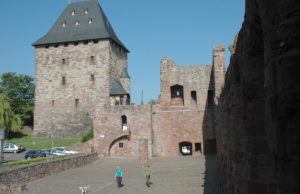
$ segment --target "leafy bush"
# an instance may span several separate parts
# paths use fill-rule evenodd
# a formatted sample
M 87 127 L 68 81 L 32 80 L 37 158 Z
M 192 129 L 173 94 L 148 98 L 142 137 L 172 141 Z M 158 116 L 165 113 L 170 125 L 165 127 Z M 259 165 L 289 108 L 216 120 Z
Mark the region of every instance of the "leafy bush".
M 81 140 L 81 142 L 85 142 L 93 138 L 94 136 L 93 131 L 94 133 L 93 129 L 90 129 L 89 131 L 85 133 Z

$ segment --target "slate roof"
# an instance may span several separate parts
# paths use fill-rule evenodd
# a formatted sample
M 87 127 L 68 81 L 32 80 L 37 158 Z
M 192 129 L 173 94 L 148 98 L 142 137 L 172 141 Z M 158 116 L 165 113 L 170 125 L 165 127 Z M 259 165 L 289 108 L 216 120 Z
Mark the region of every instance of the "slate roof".
M 88 1 L 78 2 L 69 4 L 54 24 L 47 34 L 32 44 L 34 46 L 61 43 L 80 41 L 88 40 L 111 39 L 128 52 L 129 52 L 123 43 L 119 40 L 114 31 L 104 12 L 98 2 L 94 0 L 90 0 Z M 76 11 L 74 15 L 72 15 L 72 11 Z M 89 11 L 85 15 L 85 10 Z M 76 25 L 76 22 L 79 22 L 79 25 Z M 62 26 L 65 24 L 65 27 Z
M 121 95 L 128 94 L 124 89 L 122 85 L 118 79 L 114 78 L 111 80 L 110 91 L 110 95 Z
M 121 73 L 121 78 L 130 78 L 129 74 L 128 73 L 127 68 L 123 68 L 122 72 Z

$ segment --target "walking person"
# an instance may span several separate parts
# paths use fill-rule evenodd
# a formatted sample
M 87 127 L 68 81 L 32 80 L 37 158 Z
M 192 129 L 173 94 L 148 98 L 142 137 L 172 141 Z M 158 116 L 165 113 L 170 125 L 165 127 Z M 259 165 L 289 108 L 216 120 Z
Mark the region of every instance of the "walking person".
M 152 171 L 149 164 L 148 163 L 145 167 L 144 172 L 146 179 L 146 186 L 149 187 L 151 187 L 149 186 L 153 183 L 150 182 L 150 177 L 152 173 Z
M 115 176 L 118 187 L 119 188 L 120 188 L 124 185 L 122 183 L 123 171 L 118 165 L 117 168 L 115 171 Z

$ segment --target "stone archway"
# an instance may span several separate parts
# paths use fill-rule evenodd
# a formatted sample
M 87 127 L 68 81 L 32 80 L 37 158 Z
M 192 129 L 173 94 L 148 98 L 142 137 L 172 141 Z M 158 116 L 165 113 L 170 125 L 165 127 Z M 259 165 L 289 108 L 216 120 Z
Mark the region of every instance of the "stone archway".
M 131 155 L 131 149 L 129 145 L 129 136 L 127 135 L 123 135 L 125 136 L 121 136 L 113 140 L 110 144 L 108 148 L 108 157 L 130 157 Z

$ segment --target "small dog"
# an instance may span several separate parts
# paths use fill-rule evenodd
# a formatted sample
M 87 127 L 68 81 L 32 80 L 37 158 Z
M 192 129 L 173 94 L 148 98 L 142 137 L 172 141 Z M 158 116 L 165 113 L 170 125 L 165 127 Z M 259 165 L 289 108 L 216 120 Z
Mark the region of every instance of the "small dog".
M 81 190 L 81 194 L 87 194 L 89 187 L 89 185 L 80 187 L 78 188 Z

